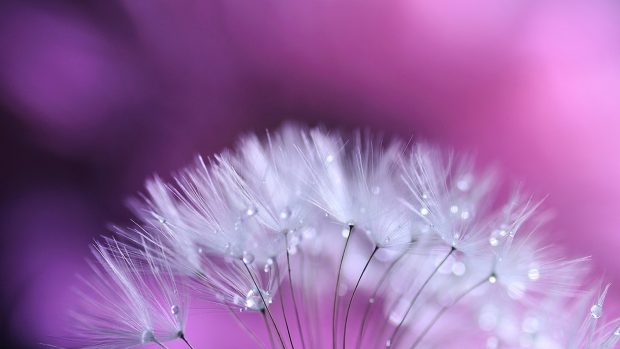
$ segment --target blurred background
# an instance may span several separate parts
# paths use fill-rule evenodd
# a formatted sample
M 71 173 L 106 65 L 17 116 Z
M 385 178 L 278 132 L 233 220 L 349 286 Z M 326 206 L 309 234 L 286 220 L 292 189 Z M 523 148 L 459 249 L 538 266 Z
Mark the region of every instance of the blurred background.
M 0 211 L 1 329 L 4 333 L 3 347 L 32 348 L 61 332 L 66 324 L 61 320 L 74 298 L 69 289 L 84 266 L 90 240 L 107 232 L 107 224 L 128 222 L 125 200 L 141 190 L 144 179 L 156 172 L 165 175 L 189 163 L 197 153 L 210 154 L 232 145 L 241 134 L 276 127 L 286 119 L 344 129 L 365 127 L 394 136 L 427 140 L 451 149 L 478 152 L 481 164 L 496 164 L 508 181 L 520 181 L 539 197 L 547 195 L 546 207 L 553 208 L 556 218 L 549 228 L 551 242 L 565 247 L 569 256 L 592 255 L 595 271 L 616 284 L 610 297 L 620 299 L 620 156 L 620 2 L 613 0 L 570 1 L 494 0 L 373 1 L 367 0 L 200 0 L 18 1 L 4 0 L 0 5 Z

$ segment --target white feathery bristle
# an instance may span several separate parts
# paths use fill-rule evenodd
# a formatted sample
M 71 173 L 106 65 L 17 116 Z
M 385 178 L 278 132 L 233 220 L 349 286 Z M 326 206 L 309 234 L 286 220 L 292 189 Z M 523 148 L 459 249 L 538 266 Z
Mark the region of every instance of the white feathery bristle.
M 149 343 L 160 343 L 183 337 L 188 304 L 186 296 L 169 267 L 152 258 L 147 249 L 143 250 L 137 255 L 131 252 L 132 248 L 113 239 L 107 239 L 102 243 L 95 243 L 93 250 L 97 263 L 92 264 L 93 274 L 92 278 L 84 278 L 84 287 L 77 291 L 83 302 L 80 309 L 74 312 L 75 325 L 72 331 L 72 339 L 82 348 L 126 348 Z

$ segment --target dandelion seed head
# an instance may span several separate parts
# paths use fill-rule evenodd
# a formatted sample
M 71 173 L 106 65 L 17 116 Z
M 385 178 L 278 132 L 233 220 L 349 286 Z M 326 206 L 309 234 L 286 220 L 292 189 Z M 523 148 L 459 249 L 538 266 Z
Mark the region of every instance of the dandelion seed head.
M 420 143 L 409 145 L 360 132 L 346 134 L 288 124 L 276 132 L 242 137 L 236 148 L 198 159 L 167 182 L 156 176 L 147 182 L 145 192 L 131 203 L 136 226 L 113 228 L 115 236 L 94 244 L 93 278 L 87 278 L 80 295 L 86 306 L 76 312 L 76 329 L 81 348 L 118 349 L 185 338 L 185 324 L 188 312 L 188 287 L 192 295 L 226 311 L 252 333 L 260 332 L 244 316 L 261 315 L 276 346 L 288 347 L 287 342 L 301 341 L 307 347 L 330 347 L 390 348 L 467 346 L 493 348 L 612 348 L 620 339 L 620 328 L 603 311 L 609 285 L 603 285 L 584 294 L 583 287 L 588 275 L 587 258 L 570 259 L 543 239 L 544 215 L 538 213 L 541 203 L 517 190 L 505 198 L 499 194 L 496 172 L 475 167 L 472 156 L 461 156 Z M 333 320 L 332 334 L 325 332 L 321 318 Z M 580 315 L 557 319 L 560 312 Z M 258 334 L 256 346 L 266 345 Z

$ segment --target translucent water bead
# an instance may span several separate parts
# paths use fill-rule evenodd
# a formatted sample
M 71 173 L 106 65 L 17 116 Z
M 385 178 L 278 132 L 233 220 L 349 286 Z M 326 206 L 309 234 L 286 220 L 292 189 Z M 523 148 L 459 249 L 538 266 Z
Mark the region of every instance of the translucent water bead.
M 266 307 L 263 301 L 263 297 L 268 306 L 272 302 L 272 298 L 269 292 L 263 290 L 259 291 L 258 289 L 254 288 L 247 293 L 244 304 L 247 309 L 258 311 L 264 310 Z M 261 296 L 262 293 L 262 298 Z
M 594 304 L 590 309 L 590 314 L 592 318 L 597 319 L 601 317 L 602 315 L 603 310 L 602 305 L 596 304 Z
M 242 259 L 244 263 L 249 265 L 249 264 L 253 263 L 253 262 L 255 258 L 253 254 L 246 251 L 245 252 L 244 250 Z

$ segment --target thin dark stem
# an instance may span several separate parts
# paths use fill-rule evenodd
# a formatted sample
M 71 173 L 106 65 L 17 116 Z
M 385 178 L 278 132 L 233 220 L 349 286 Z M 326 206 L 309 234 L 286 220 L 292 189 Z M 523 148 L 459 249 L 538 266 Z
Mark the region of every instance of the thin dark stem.
M 356 349 L 361 349 L 361 344 L 366 333 L 364 332 L 370 313 L 373 304 L 380 289 L 391 273 L 395 267 L 402 258 L 407 255 L 407 251 L 404 251 L 399 257 L 392 262 L 377 284 L 370 298 L 371 302 L 369 301 L 366 305 L 363 317 L 362 318 L 362 322 L 358 336 L 357 344 L 356 345 Z
M 269 322 L 267 319 L 266 313 L 263 309 L 261 312 L 262 317 L 264 321 L 264 324 L 267 330 L 270 342 L 271 347 L 272 349 L 276 349 L 276 348 L 271 327 L 269 324 Z
M 342 343 L 343 341 L 343 349 L 347 348 L 346 347 L 346 340 L 347 328 L 348 320 L 352 303 L 354 299 L 355 294 L 362 279 L 370 263 L 377 251 L 378 251 L 379 247 L 375 247 L 373 251 L 367 260 L 357 281 L 350 298 L 346 309 L 344 325 L 343 336 Z
M 435 316 L 432 320 L 417 338 L 413 344 L 409 349 L 414 349 L 422 340 L 435 324 L 443 314 L 468 294 L 477 288 L 486 283 L 489 279 L 495 275 L 494 273 L 480 281 L 462 293 L 451 303 L 441 308 L 441 309 Z
M 260 347 L 264 349 L 265 347 L 264 343 L 260 340 L 258 338 L 254 332 L 254 331 L 249 328 L 239 317 L 236 312 L 231 309 L 230 306 L 226 306 L 227 310 L 231 313 L 237 322 L 244 330 Z M 273 345 L 272 343 L 272 347 L 274 347 Z
M 160 347 L 164 349 L 168 349 L 167 346 L 166 346 L 162 343 L 157 340 L 153 340 L 153 344 L 154 343 Z
M 429 275 L 422 285 L 418 290 L 414 296 L 410 304 L 402 318 L 391 334 L 388 338 L 388 342 L 390 342 L 392 346 L 395 338 L 395 337 L 402 326 L 408 315 L 413 308 L 414 304 L 421 294 L 422 292 L 436 274 L 441 267 L 449 257 L 456 249 L 455 247 L 451 247 L 450 251 L 446 255 L 441 261 L 434 269 L 432 273 Z
M 332 317 L 332 339 L 333 349 L 336 349 L 336 338 L 337 316 L 338 298 L 338 294 L 340 282 L 341 273 L 344 259 L 350 238 L 354 227 L 353 225 L 349 225 L 349 229 L 348 233 L 340 260 L 338 269 L 335 289 L 334 296 L 333 308 Z
M 303 349 L 305 349 L 305 342 L 302 329 L 295 293 L 293 287 L 291 268 L 290 259 L 290 255 L 288 249 L 286 251 L 287 263 L 289 282 L 289 287 L 293 303 L 297 326 L 298 332 L 300 336 Z
M 270 311 L 269 311 L 267 302 L 266 302 L 262 291 L 258 285 L 257 281 L 255 279 L 253 274 L 247 265 L 247 264 L 242 261 L 242 262 L 251 278 L 253 283 L 255 286 L 260 296 L 263 303 L 264 309 L 269 317 L 274 326 L 274 328 L 282 345 L 283 348 L 286 348 L 286 346 L 280 332 Z
M 279 297 L 283 316 L 290 344 L 291 344 L 291 348 L 294 349 L 294 346 L 286 314 L 286 311 L 284 305 L 284 296 L 282 292 Z M 274 267 L 276 271 L 276 280 L 280 280 L 279 272 L 279 268 L 277 264 L 278 263 L 274 264 Z
M 194 349 L 193 347 L 186 338 L 184 334 L 182 332 L 179 337 L 190 349 Z

